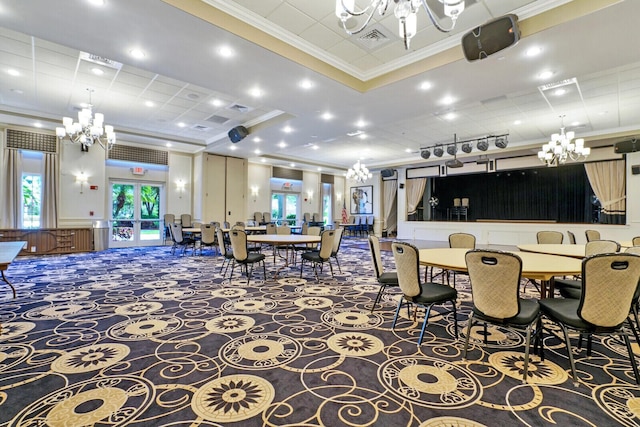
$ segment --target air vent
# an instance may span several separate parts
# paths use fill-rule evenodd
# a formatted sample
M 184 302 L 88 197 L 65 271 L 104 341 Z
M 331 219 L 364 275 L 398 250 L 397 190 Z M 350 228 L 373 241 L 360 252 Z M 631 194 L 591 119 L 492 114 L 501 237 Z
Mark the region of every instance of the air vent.
M 221 116 L 215 114 L 205 119 L 206 121 L 218 124 L 223 124 L 230 120 L 229 119 L 229 118 Z
M 238 104 L 233 104 L 226 108 L 228 109 L 236 111 L 242 113 L 246 113 L 250 112 L 253 108 L 246 106 Z
M 79 59 L 83 60 L 97 64 L 114 69 L 120 70 L 122 66 L 122 63 L 103 57 L 93 54 L 85 52 L 80 52 Z
M 193 126 L 192 125 L 192 129 L 204 132 L 207 131 L 208 131 L 212 128 L 209 127 L 197 124 Z
M 370 30 L 356 38 L 356 41 L 367 49 L 370 50 L 374 50 L 386 44 L 391 41 L 391 37 L 387 34 L 385 29 L 381 26 L 377 25 L 370 29 Z

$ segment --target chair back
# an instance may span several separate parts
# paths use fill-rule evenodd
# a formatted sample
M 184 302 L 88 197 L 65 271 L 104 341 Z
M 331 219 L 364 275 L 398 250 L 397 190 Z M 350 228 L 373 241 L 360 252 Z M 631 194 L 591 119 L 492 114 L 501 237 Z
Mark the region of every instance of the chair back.
M 314 213 L 312 217 L 312 222 L 323 222 L 323 218 L 321 214 L 319 213 Z
M 417 296 L 421 293 L 419 263 L 419 252 L 417 248 L 409 243 L 399 242 L 395 242 L 391 244 L 396 266 L 398 279 L 398 283 L 405 297 L 411 299 Z
M 224 221 L 223 224 L 223 228 L 228 229 L 230 229 L 231 228 L 230 223 L 229 221 Z
M 312 236 L 320 236 L 321 234 L 322 228 L 319 226 L 312 226 L 307 228 L 307 233 L 305 234 Z M 307 249 L 312 250 L 316 249 L 318 245 L 317 243 L 307 243 L 306 246 Z
M 290 235 L 291 233 L 291 228 L 287 225 L 280 225 L 282 226 L 277 226 L 276 233 L 276 234 L 281 235 Z
M 306 222 L 303 222 L 301 228 L 301 233 L 302 235 L 306 235 L 308 231 L 309 226 L 308 224 L 310 223 Z
M 210 224 L 215 228 L 219 228 L 221 224 L 220 223 L 220 222 L 215 221 L 211 221 Z
M 453 206 L 456 207 L 460 207 L 461 205 L 461 198 L 454 198 L 453 201 Z
M 586 238 L 587 242 L 594 240 L 599 240 L 601 239 L 600 234 L 600 232 L 596 230 L 586 230 L 585 233 Z
M 572 244 L 576 244 L 576 238 L 574 233 L 570 231 L 567 231 L 567 235 L 569 239 L 569 243 Z
M 248 255 L 247 244 L 247 239 L 245 231 L 236 229 L 232 229 L 229 233 L 233 254 L 236 261 L 241 262 L 247 259 Z
M 468 208 L 469 206 L 469 198 L 465 198 L 467 197 L 461 199 L 461 206 L 464 207 Z
M 270 223 L 271 221 L 271 213 L 269 212 L 263 212 L 263 222 L 266 223 Z
M 367 225 L 371 227 L 374 225 L 374 219 L 375 219 L 373 215 L 367 217 Z
M 214 227 L 210 224 L 203 224 L 200 226 L 201 232 L 201 243 L 204 244 L 210 245 L 214 243 L 215 243 L 216 238 L 215 227 Z
M 355 216 L 351 215 L 348 218 L 348 223 L 351 224 L 355 224 L 355 218 L 356 220 Z
M 245 226 L 244 223 L 240 222 L 238 222 L 232 226 L 231 229 L 234 230 L 245 230 Z
M 637 236 L 632 239 L 632 244 L 635 248 L 635 246 L 640 246 L 640 236 Z
M 320 249 L 318 255 L 321 259 L 326 260 L 330 258 L 333 246 L 333 242 L 335 231 L 333 230 L 324 230 L 321 234 Z
M 465 258 L 470 281 L 474 308 L 487 317 L 498 320 L 510 319 L 518 314 L 520 310 L 519 289 L 522 267 L 522 261 L 516 254 L 493 250 L 473 250 L 466 253 Z
M 303 222 L 307 223 L 311 221 L 311 214 L 307 212 L 306 211 L 303 215 Z
M 173 239 L 176 244 L 181 244 L 183 241 L 182 225 L 180 224 L 171 223 L 170 225 L 171 233 Z
M 266 234 L 277 234 L 277 226 L 273 223 L 270 222 L 266 224 L 265 228 L 266 230 Z
M 462 248 L 475 249 L 476 239 L 474 235 L 466 233 L 454 233 L 449 236 L 449 242 L 450 248 Z
M 183 228 L 188 228 L 192 226 L 192 218 L 190 214 L 181 214 L 181 224 Z
M 384 267 L 382 261 L 379 239 L 376 235 L 370 235 L 368 239 L 369 243 L 371 257 L 375 273 L 376 273 L 376 278 L 379 278 L 384 272 Z
M 596 327 L 617 329 L 627 319 L 633 298 L 637 288 L 640 275 L 640 256 L 629 253 L 608 253 L 594 255 L 584 259 L 582 263 L 582 291 L 578 310 L 578 314 L 581 319 Z
M 165 226 L 169 226 L 169 224 L 174 223 L 175 223 L 175 215 L 173 214 L 164 214 L 163 219 Z
M 610 253 L 614 253 L 620 251 L 620 246 L 618 242 L 607 240 L 593 240 L 587 242 L 585 246 L 585 256 L 589 256 L 599 254 Z
M 344 230 L 341 226 L 339 228 L 335 230 L 334 240 L 332 252 L 332 256 L 336 256 L 339 251 L 343 234 Z
M 254 212 L 253 219 L 257 225 L 261 224 L 263 221 L 263 214 L 260 212 Z
M 216 228 L 216 233 L 219 247 L 220 253 L 223 257 L 227 257 L 227 250 L 224 238 L 224 234 L 221 228 L 217 227 L 219 228 Z
M 563 241 L 563 237 L 564 237 L 563 233 L 556 231 L 539 231 L 536 236 L 538 244 L 561 244 Z

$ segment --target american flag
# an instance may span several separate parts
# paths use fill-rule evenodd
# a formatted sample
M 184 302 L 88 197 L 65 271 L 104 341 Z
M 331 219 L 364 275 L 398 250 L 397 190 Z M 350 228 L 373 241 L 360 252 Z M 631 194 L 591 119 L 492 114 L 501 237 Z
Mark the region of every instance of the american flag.
M 348 214 L 346 208 L 346 201 L 343 201 L 343 206 L 341 214 L 342 218 L 341 217 L 342 221 L 343 224 L 348 222 Z

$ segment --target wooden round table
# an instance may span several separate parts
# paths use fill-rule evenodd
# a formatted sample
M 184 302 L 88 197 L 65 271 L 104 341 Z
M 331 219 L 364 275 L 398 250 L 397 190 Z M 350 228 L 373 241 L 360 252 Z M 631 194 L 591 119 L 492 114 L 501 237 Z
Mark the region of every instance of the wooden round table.
M 566 256 L 580 259 L 585 257 L 585 244 L 524 244 L 522 245 L 517 245 L 517 247 L 520 251 L 553 255 Z
M 556 276 L 572 276 L 581 274 L 582 260 L 571 257 L 527 252 L 509 251 L 519 256 L 522 261 L 522 277 L 541 281 L 542 285 L 540 289 L 542 298 L 547 297 L 547 287 L 551 298 L 553 295 L 553 278 Z M 420 265 L 432 266 L 448 270 L 453 270 L 466 272 L 467 270 L 465 255 L 470 249 L 446 248 L 437 248 L 433 249 L 419 249 Z
M 321 237 L 314 235 L 290 234 L 261 234 L 259 235 L 247 235 L 247 242 L 256 243 L 270 244 L 273 246 L 274 256 L 274 264 L 277 255 L 284 259 L 284 265 L 278 268 L 273 278 L 277 277 L 279 271 L 289 266 L 288 258 L 289 254 L 289 249 L 293 249 L 296 244 L 304 244 L 321 243 Z M 284 247 L 286 252 L 284 257 L 277 252 L 277 247 Z

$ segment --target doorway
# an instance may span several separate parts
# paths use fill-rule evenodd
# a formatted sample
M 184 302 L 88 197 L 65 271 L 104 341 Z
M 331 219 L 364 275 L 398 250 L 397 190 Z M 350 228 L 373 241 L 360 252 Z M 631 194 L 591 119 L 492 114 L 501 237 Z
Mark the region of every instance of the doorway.
M 160 218 L 161 207 L 164 197 L 164 185 L 155 183 L 117 182 L 111 182 L 111 198 L 110 202 L 111 210 L 111 230 L 110 247 L 154 246 L 162 244 L 164 231 Z
M 272 192 L 272 199 L 271 207 L 272 213 L 272 220 L 277 221 L 278 224 L 296 226 L 296 221 L 299 217 L 299 194 L 295 193 L 282 193 Z

